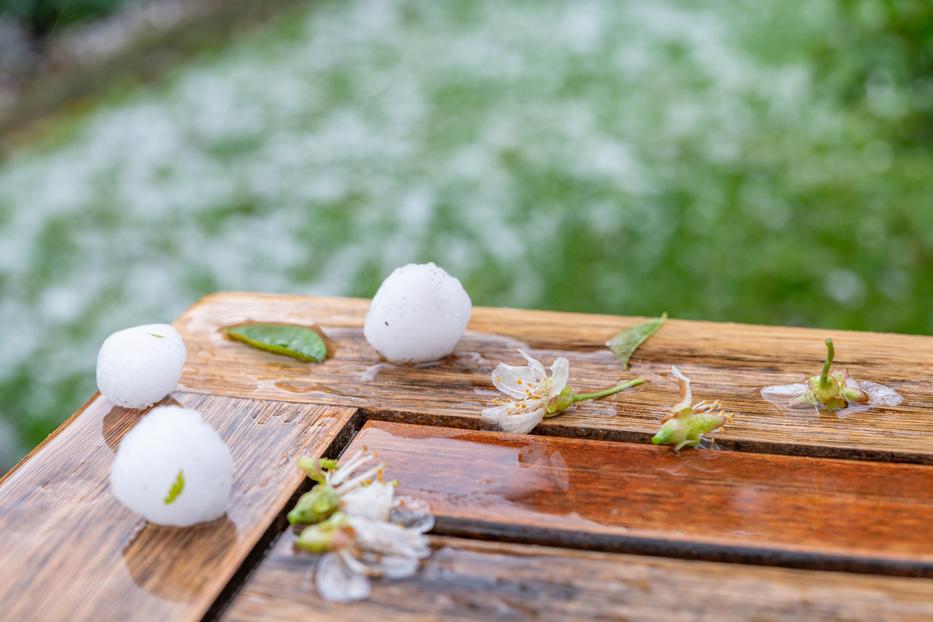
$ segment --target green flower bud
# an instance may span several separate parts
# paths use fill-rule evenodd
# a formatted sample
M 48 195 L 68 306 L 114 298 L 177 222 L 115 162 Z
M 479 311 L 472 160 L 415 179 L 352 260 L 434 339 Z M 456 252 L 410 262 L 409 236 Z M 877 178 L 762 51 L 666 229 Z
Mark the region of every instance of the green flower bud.
M 324 458 L 317 459 L 309 456 L 301 456 L 298 460 L 298 465 L 301 470 L 304 471 L 309 478 L 321 484 L 325 483 L 325 471 L 335 470 L 339 464 L 336 460 Z
M 674 445 L 677 451 L 686 446 L 694 447 L 698 445 L 703 435 L 714 431 L 725 425 L 731 416 L 723 412 L 715 413 L 703 412 L 697 413 L 690 412 L 672 418 L 663 423 L 661 427 L 651 440 L 654 445 Z
M 336 513 L 326 520 L 317 524 L 306 527 L 301 533 L 295 543 L 296 548 L 312 553 L 322 553 L 334 550 L 341 547 L 347 540 L 347 536 L 341 532 L 346 523 L 346 516 L 342 513 Z
M 317 485 L 314 489 L 302 495 L 292 510 L 288 513 L 287 518 L 291 524 L 313 524 L 318 523 L 326 519 L 336 512 L 339 507 L 339 496 L 333 488 L 327 485 Z

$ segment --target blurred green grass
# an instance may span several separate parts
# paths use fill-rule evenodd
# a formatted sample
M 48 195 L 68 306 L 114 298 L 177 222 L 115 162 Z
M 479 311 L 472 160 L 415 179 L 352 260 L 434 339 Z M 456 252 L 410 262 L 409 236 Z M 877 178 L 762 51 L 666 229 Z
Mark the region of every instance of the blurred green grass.
M 6 329 L 0 362 L 0 461 L 8 464 L 55 427 L 93 391 L 95 350 L 108 333 L 132 324 L 170 320 L 207 291 L 229 289 L 370 296 L 391 268 L 410 261 L 434 260 L 462 279 L 476 304 L 654 315 L 665 309 L 674 317 L 921 333 L 933 331 L 933 204 L 931 11 L 924 3 L 875 1 L 823 3 L 666 1 L 657 3 L 557 2 L 387 3 L 357 0 L 314 4 L 145 88 L 105 96 L 90 114 L 57 122 L 47 138 L 13 154 L 0 167 L 0 319 Z

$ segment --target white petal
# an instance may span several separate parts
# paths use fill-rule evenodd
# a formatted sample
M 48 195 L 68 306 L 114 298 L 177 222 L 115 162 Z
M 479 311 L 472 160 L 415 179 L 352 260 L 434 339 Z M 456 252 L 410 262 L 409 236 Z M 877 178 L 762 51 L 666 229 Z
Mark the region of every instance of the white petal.
M 541 383 L 535 373 L 529 366 L 513 366 L 500 363 L 492 373 L 492 382 L 498 390 L 513 398 L 522 399 L 528 397 L 528 392 L 533 390 Z
M 348 522 L 355 532 L 357 545 L 365 551 L 379 554 L 421 558 L 425 557 L 430 553 L 428 539 L 416 530 L 409 529 L 387 522 L 355 517 L 349 517 Z
M 380 561 L 379 568 L 383 575 L 388 578 L 403 578 L 411 576 L 417 572 L 420 561 L 414 558 L 394 556 L 384 556 Z
M 350 569 L 346 563 L 336 554 L 328 553 L 323 556 L 318 563 L 315 578 L 317 590 L 321 597 L 332 602 L 351 602 L 367 598 L 371 592 L 371 584 L 369 578 Z
M 534 408 L 528 408 L 521 412 L 513 408 L 513 404 L 484 409 L 482 413 L 484 417 L 495 422 L 502 431 L 522 434 L 530 432 L 543 419 L 545 411 L 541 401 L 537 401 Z M 509 414 L 514 412 L 519 412 L 519 414 Z
M 902 396 L 893 389 L 885 385 L 869 381 L 862 381 L 860 388 L 866 392 L 870 398 L 870 404 L 876 406 L 896 406 L 903 401 Z
M 689 378 L 686 377 L 676 366 L 672 366 L 672 372 L 678 381 L 681 401 L 671 408 L 671 412 L 678 413 L 685 409 L 690 407 L 692 403 L 692 392 Z
M 795 397 L 800 395 L 807 391 L 808 388 L 806 384 L 799 383 L 795 384 L 781 385 L 776 385 L 763 388 L 760 392 L 763 397 L 767 398 L 772 396 L 775 397 Z
M 521 349 L 517 350 L 523 358 L 524 357 L 528 362 L 529 367 L 535 375 L 535 379 L 539 382 L 546 378 L 546 372 L 542 363 L 529 355 Z
M 375 481 L 371 485 L 358 487 L 341 496 L 341 507 L 348 515 L 381 520 L 388 520 L 393 505 L 394 487 L 384 482 Z
M 551 385 L 549 395 L 552 398 L 558 395 L 566 388 L 569 378 L 569 362 L 566 358 L 558 357 L 551 366 Z

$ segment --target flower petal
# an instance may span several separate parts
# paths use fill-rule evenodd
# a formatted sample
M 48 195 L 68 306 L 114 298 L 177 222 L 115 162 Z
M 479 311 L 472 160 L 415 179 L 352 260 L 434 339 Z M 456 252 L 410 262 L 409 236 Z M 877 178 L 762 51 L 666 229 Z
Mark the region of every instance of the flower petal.
M 503 432 L 524 434 L 530 432 L 544 417 L 545 409 L 540 400 L 535 402 L 535 407 L 518 412 L 513 408 L 514 404 L 508 404 L 496 407 L 484 409 L 482 412 L 483 416 L 494 421 Z
M 392 523 L 356 517 L 348 517 L 348 522 L 356 536 L 356 543 L 362 550 L 383 555 L 390 555 L 420 558 L 426 557 L 430 552 L 428 540 L 425 536 L 416 530 L 408 529 Z
M 376 481 L 366 486 L 360 486 L 341 496 L 341 509 L 349 515 L 378 520 L 388 520 L 393 504 L 394 486 L 383 482 Z
M 684 410 L 690 408 L 692 401 L 692 393 L 689 379 L 675 366 L 672 366 L 672 372 L 678 381 L 681 401 L 670 409 L 672 413 L 679 413 Z
M 546 378 L 546 372 L 544 366 L 541 362 L 527 354 L 527 353 L 520 349 L 518 351 L 522 357 L 523 357 L 528 361 L 529 367 L 535 375 L 538 383 Z
M 498 390 L 513 398 L 521 400 L 527 398 L 541 382 L 536 373 L 529 366 L 513 366 L 500 363 L 492 373 L 492 382 Z
M 318 593 L 326 600 L 333 602 L 349 602 L 361 600 L 367 598 L 371 592 L 371 583 L 367 576 L 354 572 L 337 554 L 329 553 L 323 556 L 318 563 L 315 575 L 315 581 Z
M 413 575 L 417 572 L 420 561 L 415 558 L 395 556 L 383 556 L 379 563 L 379 569 L 385 577 L 395 579 L 408 577 Z
M 569 378 L 569 362 L 566 358 L 558 357 L 551 366 L 551 384 L 549 394 L 550 398 L 556 397 L 566 388 Z

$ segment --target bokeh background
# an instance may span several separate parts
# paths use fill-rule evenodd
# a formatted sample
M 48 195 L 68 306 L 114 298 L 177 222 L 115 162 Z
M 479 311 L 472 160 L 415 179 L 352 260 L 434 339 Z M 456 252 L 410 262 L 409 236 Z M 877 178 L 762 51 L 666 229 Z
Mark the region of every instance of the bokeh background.
M 100 81 L 93 95 L 55 110 L 6 147 L 0 167 L 0 465 L 9 466 L 81 404 L 93 390 L 96 349 L 109 332 L 134 324 L 172 320 L 198 297 L 222 289 L 370 296 L 390 269 L 411 261 L 435 261 L 462 280 L 476 304 L 679 317 L 919 333 L 933 332 L 933 11 L 926 2 L 738 0 L 428 1 L 326 0 L 285 5 L 276 15 L 200 50 L 145 80 Z M 0 0 L 4 23 L 29 40 L 125 9 L 112 0 Z M 7 45 L 8 68 L 27 52 Z

